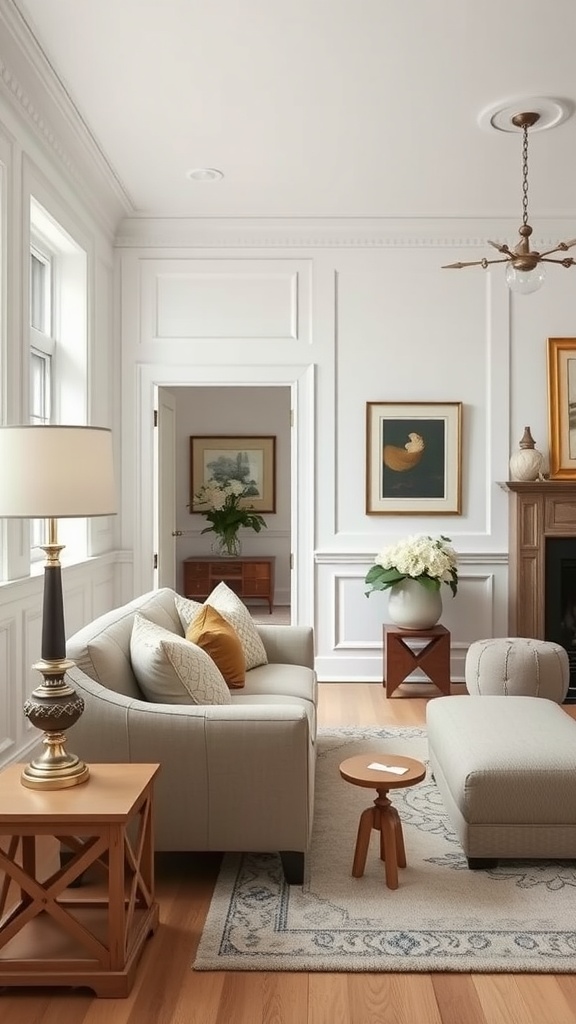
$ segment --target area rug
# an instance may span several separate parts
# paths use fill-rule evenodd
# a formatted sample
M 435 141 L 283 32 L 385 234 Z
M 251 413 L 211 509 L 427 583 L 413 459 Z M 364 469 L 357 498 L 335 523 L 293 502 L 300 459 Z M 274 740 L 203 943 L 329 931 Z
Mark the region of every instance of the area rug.
M 397 753 L 428 761 L 425 730 L 414 728 L 349 728 L 321 730 L 318 740 L 317 785 L 312 847 L 304 887 L 285 885 L 279 858 L 274 854 L 228 855 L 224 858 L 194 964 L 195 970 L 334 971 L 573 972 L 576 968 L 576 861 L 504 861 L 495 869 L 471 871 L 448 818 L 430 771 L 422 784 L 390 794 L 402 820 L 408 867 L 399 870 L 399 889 L 391 890 L 385 886 L 384 865 L 379 859 L 378 836 L 373 832 L 363 878 L 352 878 L 351 871 L 359 815 L 377 794 L 342 781 L 337 768 L 343 759 L 361 753 L 373 753 L 381 760 Z

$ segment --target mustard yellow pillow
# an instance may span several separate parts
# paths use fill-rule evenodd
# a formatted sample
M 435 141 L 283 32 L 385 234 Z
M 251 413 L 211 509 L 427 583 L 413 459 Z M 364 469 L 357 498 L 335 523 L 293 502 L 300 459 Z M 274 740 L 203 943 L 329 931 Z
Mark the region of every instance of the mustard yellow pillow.
M 230 688 L 242 688 L 245 684 L 246 661 L 241 641 L 232 625 L 212 606 L 204 605 L 198 615 L 193 618 L 186 632 L 186 639 L 203 649 L 214 661 Z

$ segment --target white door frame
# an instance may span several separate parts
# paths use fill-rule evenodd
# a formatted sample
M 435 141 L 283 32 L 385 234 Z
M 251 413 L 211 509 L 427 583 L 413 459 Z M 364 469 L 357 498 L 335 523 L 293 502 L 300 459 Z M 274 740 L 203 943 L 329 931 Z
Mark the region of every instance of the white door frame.
M 134 593 L 143 593 L 154 587 L 154 411 L 159 387 L 218 385 L 274 386 L 290 385 L 293 416 L 291 455 L 291 539 L 294 569 L 291 575 L 291 606 L 293 623 L 314 624 L 314 534 L 315 512 L 314 462 L 315 442 L 315 364 L 292 366 L 207 366 L 139 364 L 136 376 L 136 434 L 134 438 L 133 458 L 135 491 L 133 534 L 134 565 L 133 570 Z

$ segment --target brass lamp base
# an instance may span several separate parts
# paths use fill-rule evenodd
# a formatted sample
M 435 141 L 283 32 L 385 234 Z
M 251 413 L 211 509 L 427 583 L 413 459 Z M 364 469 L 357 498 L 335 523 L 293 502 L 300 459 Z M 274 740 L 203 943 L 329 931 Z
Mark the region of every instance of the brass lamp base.
M 66 737 L 61 733 L 47 733 L 44 742 L 47 747 L 46 751 L 39 757 L 30 762 L 23 771 L 21 777 L 21 784 L 28 788 L 50 790 L 69 788 L 86 782 L 89 777 L 89 768 L 76 755 L 66 752 L 63 747 Z
M 64 674 L 74 663 L 66 659 L 42 660 L 33 666 L 44 675 L 44 682 L 35 689 L 24 705 L 24 713 L 35 727 L 45 732 L 44 744 L 45 750 L 24 769 L 21 778 L 22 785 L 36 789 L 53 790 L 80 785 L 89 779 L 89 769 L 76 755 L 65 750 L 65 731 L 78 720 L 84 709 L 84 701 L 64 678 Z

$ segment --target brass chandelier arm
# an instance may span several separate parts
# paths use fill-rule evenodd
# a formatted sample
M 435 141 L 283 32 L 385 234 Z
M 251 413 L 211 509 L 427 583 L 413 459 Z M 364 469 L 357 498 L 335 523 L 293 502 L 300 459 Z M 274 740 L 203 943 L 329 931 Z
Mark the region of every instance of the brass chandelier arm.
M 576 261 L 574 258 L 554 259 L 547 258 L 543 256 L 540 256 L 538 262 L 551 263 L 561 265 L 566 268 L 576 265 Z
M 566 251 L 570 248 L 576 245 L 576 239 L 572 239 L 571 241 L 558 243 L 553 249 L 540 253 L 541 257 L 545 257 L 550 255 L 556 252 L 562 251 Z
M 511 251 L 509 247 L 506 243 L 498 243 L 487 239 L 487 243 L 496 249 L 500 252 L 505 253 L 510 253 Z
M 463 262 L 459 262 L 447 265 L 443 265 L 440 269 L 460 269 L 472 266 L 481 266 L 485 269 L 488 265 L 508 262 L 514 258 L 514 253 L 509 253 L 511 254 L 504 259 L 498 260 L 488 260 L 484 258 L 477 261 Z

